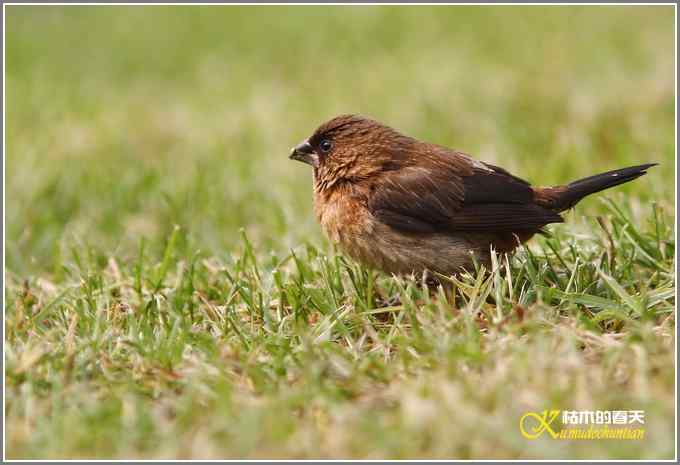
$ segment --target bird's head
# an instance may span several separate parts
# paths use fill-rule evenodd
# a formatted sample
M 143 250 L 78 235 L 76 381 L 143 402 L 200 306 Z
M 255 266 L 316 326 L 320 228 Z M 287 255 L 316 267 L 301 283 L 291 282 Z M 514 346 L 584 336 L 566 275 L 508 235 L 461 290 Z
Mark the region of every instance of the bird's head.
M 409 148 L 415 141 L 374 120 L 356 115 L 342 115 L 325 122 L 307 139 L 292 149 L 290 158 L 309 164 L 314 168 L 314 175 L 317 186 L 321 188 L 329 188 L 341 182 L 354 182 L 371 177 L 383 171 L 393 169 L 404 159 Z

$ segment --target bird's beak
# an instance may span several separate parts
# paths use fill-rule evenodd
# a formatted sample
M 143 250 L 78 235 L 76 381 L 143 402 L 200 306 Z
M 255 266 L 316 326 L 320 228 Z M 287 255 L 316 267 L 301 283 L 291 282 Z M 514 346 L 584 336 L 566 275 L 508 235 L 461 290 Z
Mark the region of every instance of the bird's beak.
M 306 140 L 301 143 L 292 149 L 291 153 L 289 157 L 291 159 L 300 161 L 306 163 L 315 167 L 318 167 L 318 155 L 314 151 L 312 147 L 307 140 Z

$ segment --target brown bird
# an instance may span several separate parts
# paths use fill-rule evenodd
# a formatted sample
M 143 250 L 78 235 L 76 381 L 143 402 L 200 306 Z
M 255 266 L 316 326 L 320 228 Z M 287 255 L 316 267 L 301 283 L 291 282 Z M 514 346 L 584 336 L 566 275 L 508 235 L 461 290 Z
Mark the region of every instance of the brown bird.
M 293 149 L 290 158 L 313 166 L 316 216 L 327 236 L 352 258 L 371 267 L 395 274 L 423 273 L 427 270 L 449 276 L 473 268 L 474 260 L 489 267 L 491 247 L 500 253 L 510 252 L 537 233 L 547 224 L 564 222 L 559 213 L 572 207 L 587 195 L 630 181 L 644 174 L 654 163 L 620 169 L 588 177 L 565 185 L 552 187 L 533 187 L 526 181 L 497 166 L 478 161 L 461 152 L 408 137 L 379 122 L 358 115 L 342 115 L 322 124 L 312 136 Z

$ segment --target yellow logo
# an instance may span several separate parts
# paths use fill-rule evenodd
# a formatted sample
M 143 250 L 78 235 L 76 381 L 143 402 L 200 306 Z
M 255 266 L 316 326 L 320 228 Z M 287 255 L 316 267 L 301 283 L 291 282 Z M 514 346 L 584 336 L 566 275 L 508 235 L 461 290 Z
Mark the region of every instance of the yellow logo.
M 639 440 L 644 439 L 645 431 L 645 412 L 641 410 L 592 411 L 588 410 L 583 411 L 559 410 L 545 410 L 541 413 L 531 412 L 526 413 L 519 419 L 519 426 L 522 436 L 530 440 L 535 440 L 547 432 L 552 439 L 563 440 L 605 440 L 609 439 L 626 440 Z M 561 422 L 556 420 L 561 417 Z
M 542 435 L 546 430 L 555 440 L 558 436 L 558 433 L 551 428 L 551 425 L 560 414 L 560 410 L 544 410 L 542 415 L 533 412 L 529 412 L 523 415 L 520 419 L 519 425 L 521 434 L 528 439 L 535 439 Z

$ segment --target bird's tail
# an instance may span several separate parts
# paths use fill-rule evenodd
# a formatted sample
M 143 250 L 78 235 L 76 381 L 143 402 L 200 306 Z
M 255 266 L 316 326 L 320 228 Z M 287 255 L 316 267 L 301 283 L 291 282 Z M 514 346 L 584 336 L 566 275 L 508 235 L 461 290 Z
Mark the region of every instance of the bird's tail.
M 568 209 L 577 204 L 580 200 L 589 195 L 633 180 L 645 174 L 647 169 L 658 164 L 658 163 L 653 163 L 614 170 L 584 178 L 562 186 L 535 189 L 536 197 L 538 203 L 555 211 L 560 212 Z

